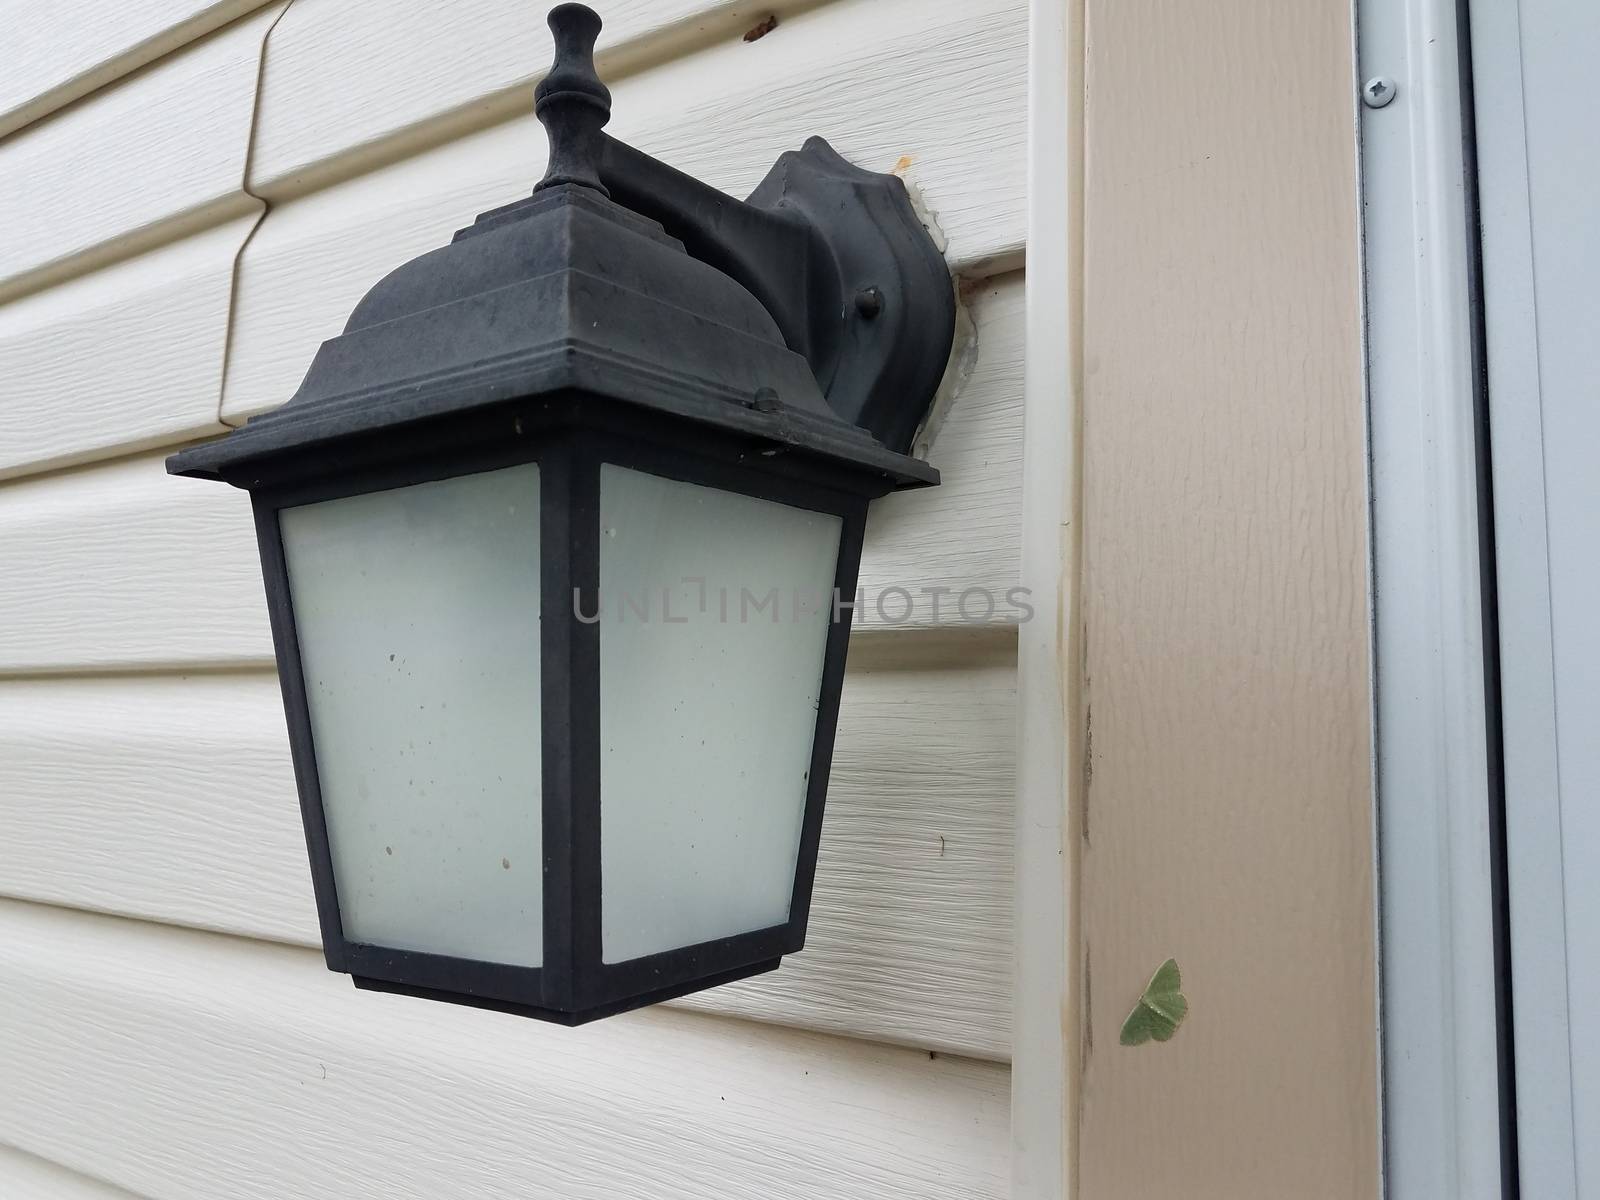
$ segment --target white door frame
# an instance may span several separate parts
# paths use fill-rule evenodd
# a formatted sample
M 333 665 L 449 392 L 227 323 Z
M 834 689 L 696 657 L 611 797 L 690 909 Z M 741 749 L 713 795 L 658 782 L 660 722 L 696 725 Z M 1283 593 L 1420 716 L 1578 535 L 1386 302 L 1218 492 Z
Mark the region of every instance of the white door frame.
M 1362 108 L 1361 123 L 1371 470 L 1376 726 L 1386 1191 L 1391 1200 L 1499 1200 L 1504 1191 L 1502 1075 L 1499 800 L 1497 714 L 1489 684 L 1495 656 L 1485 637 L 1484 508 L 1474 203 L 1468 146 L 1470 79 L 1461 69 L 1457 0 L 1358 0 L 1360 78 L 1387 77 L 1396 90 L 1387 106 Z
M 1578 9 L 1508 0 L 1471 0 L 1470 17 L 1486 311 L 1485 324 L 1498 578 L 1500 673 L 1505 751 L 1504 768 L 1519 1173 L 1523 1196 L 1540 1200 L 1576 1200 L 1579 1178 L 1573 1042 L 1570 1034 L 1567 889 L 1575 847 L 1563 843 L 1563 783 L 1558 755 L 1556 644 L 1547 498 L 1545 403 L 1573 403 L 1572 392 L 1546 397 L 1535 268 L 1532 171 L 1551 171 L 1549 147 L 1564 134 L 1548 126 L 1553 98 L 1561 95 L 1569 142 L 1594 106 L 1594 93 L 1569 95 L 1586 44 L 1593 46 L 1595 24 L 1574 28 L 1569 19 Z M 1563 31 L 1562 59 L 1531 80 L 1524 77 L 1524 23 L 1529 19 L 1547 40 L 1555 28 Z M 1531 118 L 1547 143 L 1541 167 L 1530 164 L 1526 92 L 1540 88 L 1545 106 Z M 1579 319 L 1574 314 L 1545 312 L 1545 337 L 1559 337 Z M 1592 804 L 1595 797 L 1572 793 L 1578 785 L 1567 780 L 1565 804 Z

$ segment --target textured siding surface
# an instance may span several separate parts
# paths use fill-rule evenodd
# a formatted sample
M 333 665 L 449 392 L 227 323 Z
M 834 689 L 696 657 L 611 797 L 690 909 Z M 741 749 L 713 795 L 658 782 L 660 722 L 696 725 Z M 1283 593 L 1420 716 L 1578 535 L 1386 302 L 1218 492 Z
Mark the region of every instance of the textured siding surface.
M 748 191 L 778 153 L 819 132 L 860 165 L 903 174 L 939 231 L 962 288 L 966 337 L 927 447 L 946 484 L 875 508 L 862 582 L 917 597 L 910 620 L 889 624 L 868 609 L 852 649 L 808 948 L 773 975 L 577 1031 L 357 991 L 322 965 L 246 497 L 230 489 L 165 476 L 164 454 L 282 402 L 361 293 L 389 269 L 533 186 L 545 162 L 531 91 L 551 52 L 540 8 L 509 0 L 90 3 L 65 9 L 0 1 L 25 52 L 0 83 L 0 1081 L 0 1197 L 551 1197 L 994 1197 L 1007 1191 L 1016 633 L 1008 610 L 978 622 L 918 594 L 923 587 L 1007 589 L 1017 582 L 1022 356 L 1025 0 L 810 0 L 755 6 L 723 0 L 616 0 L 600 54 L 616 100 L 615 133 L 731 192 Z M 756 41 L 742 36 L 772 14 L 780 23 Z
M 1083 1196 L 1365 1200 L 1379 1193 L 1364 423 L 1349 6 L 1248 0 L 1189 7 L 1146 0 L 1089 0 L 1085 162 L 1083 607 L 1088 746 L 1081 882 L 1086 1021 L 1078 1169 Z M 1118 1030 L 1155 968 L 1171 955 L 1181 963 L 1189 1016 L 1171 1043 L 1121 1047 Z M 1274 100 L 1255 103 L 1264 79 Z
M 1000 1194 L 1003 1188 L 1007 1071 L 1002 1066 L 664 1011 L 634 1015 L 577 1035 L 539 1022 L 491 1019 L 467 1009 L 370 998 L 324 970 L 319 953 L 13 902 L 0 902 L 0 964 L 9 1008 L 0 1036 L 9 1085 L 0 1094 L 0 1123 L 8 1140 L 85 1174 L 112 1179 L 140 1194 L 186 1200 L 443 1196 L 687 1200 L 723 1195 L 842 1200 Z
M 219 421 L 216 400 L 223 375 L 235 260 L 257 219 L 254 214 L 230 219 L 205 231 L 0 306 L 0 375 L 5 381 L 6 404 L 0 406 L 0 478 L 37 473 L 49 468 L 226 430 Z
M 6 33 L 6 69 L 0 76 L 0 137 L 37 120 L 104 85 L 133 73 L 143 66 L 263 5 L 267 0 L 78 0 L 70 4 L 40 3 L 36 0 L 0 0 L 0 26 Z
M 228 217 L 258 211 L 261 203 L 243 191 L 264 38 L 281 5 L 263 11 L 178 52 L 150 68 L 0 141 L 0 225 L 7 233 L 0 245 L 0 299 L 51 283 L 93 264 L 165 241 Z

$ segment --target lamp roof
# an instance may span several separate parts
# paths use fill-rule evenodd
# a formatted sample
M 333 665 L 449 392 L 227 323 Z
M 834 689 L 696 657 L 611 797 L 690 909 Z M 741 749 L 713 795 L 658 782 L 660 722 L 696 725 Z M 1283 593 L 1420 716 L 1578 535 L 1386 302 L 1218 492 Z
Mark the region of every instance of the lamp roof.
M 251 487 L 297 453 L 413 428 L 421 434 L 436 423 L 559 392 L 614 402 L 822 458 L 881 477 L 889 487 L 936 483 L 938 473 L 926 464 L 890 450 L 830 409 L 805 358 L 788 347 L 767 309 L 734 279 L 692 256 L 657 223 L 611 201 L 603 191 L 576 183 L 558 183 L 513 204 L 483 214 L 448 245 L 416 257 L 379 281 L 356 306 L 342 334 L 323 343 L 297 393 L 285 404 L 218 440 L 170 456 L 168 471 Z

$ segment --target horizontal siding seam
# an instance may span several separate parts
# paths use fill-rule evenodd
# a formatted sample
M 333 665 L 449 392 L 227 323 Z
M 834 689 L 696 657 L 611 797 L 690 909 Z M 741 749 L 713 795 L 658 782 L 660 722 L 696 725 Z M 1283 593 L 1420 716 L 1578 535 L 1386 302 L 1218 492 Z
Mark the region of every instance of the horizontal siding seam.
M 270 4 L 273 0 L 237 0 L 230 4 L 221 4 L 162 30 L 152 36 L 125 48 L 114 56 L 55 86 L 38 93 L 0 116 L 0 141 L 19 133 L 81 101 L 87 100 L 217 31 Z
M 0 685 L 40 682 L 93 681 L 102 680 L 114 682 L 141 678 L 158 679 L 200 676 L 234 676 L 250 678 L 276 674 L 275 662 L 269 659 L 258 661 L 225 661 L 185 660 L 95 664 L 76 664 L 56 668 L 22 669 L 11 670 L 0 666 Z
M 193 917 L 178 919 L 167 918 L 147 913 L 132 913 L 81 901 L 18 893 L 0 886 L 0 904 L 15 904 L 37 909 L 124 922 L 129 925 L 226 938 L 235 943 L 291 950 L 321 958 L 321 946 L 287 936 L 277 937 L 264 933 L 247 934 Z
M 138 457 L 167 448 L 177 442 L 188 442 L 209 438 L 227 430 L 219 415 L 210 421 L 197 421 L 182 430 L 165 430 L 142 437 L 130 438 L 109 446 L 97 446 L 32 459 L 12 467 L 0 467 L 0 489 L 7 484 L 35 479 L 80 468 L 101 466 L 121 458 Z
M 964 627 L 952 625 L 865 628 L 854 630 L 850 636 L 852 670 L 925 670 L 940 665 L 940 658 L 923 656 L 962 654 L 961 666 L 979 667 L 1013 659 L 1019 626 L 1016 622 L 995 622 Z M 141 677 L 185 677 L 197 675 L 256 675 L 276 673 L 276 659 L 265 654 L 222 659 L 163 660 L 159 659 L 63 665 L 59 667 L 0 668 L 0 684 L 12 682 Z M 968 642 L 943 640 L 947 637 L 972 639 Z
M 129 928 L 142 927 L 166 931 L 185 937 L 224 939 L 236 948 L 261 948 L 305 957 L 310 972 L 320 977 L 325 971 L 320 947 L 294 941 L 264 937 L 87 907 L 79 904 L 64 904 L 0 892 L 0 912 L 7 906 L 86 917 L 96 921 L 116 922 Z M 889 1051 L 990 1067 L 1010 1068 L 1007 1060 L 943 1049 L 927 1050 L 916 1046 L 800 1024 L 755 1018 L 738 1013 L 667 1001 L 664 1006 L 685 1018 L 741 1027 L 761 1035 L 777 1029 L 841 1044 L 863 1043 Z M 22 1147 L 12 1147 L 23 1153 L 32 1153 Z
M 364 142 L 354 144 L 289 174 L 266 180 L 247 179 L 253 195 L 279 202 L 300 198 L 527 115 L 533 107 L 533 88 L 546 72 L 540 67 L 527 80 L 473 97 Z M 597 52 L 596 67 L 609 85 L 614 86 L 630 77 L 694 55 L 750 25 L 754 11 L 790 18 L 840 1 L 836 0 L 781 0 L 759 9 L 731 9 L 690 15 L 672 24 Z M 535 10 L 530 8 L 529 19 L 535 19 Z
M 7 489 L 38 485 L 48 480 L 53 483 L 76 475 L 90 478 L 94 472 L 129 466 L 141 459 L 150 458 L 153 452 L 164 450 L 174 452 L 209 439 L 202 436 L 193 438 L 166 438 L 156 445 L 135 449 L 120 445 L 111 448 L 112 452 L 97 458 L 68 463 L 57 463 L 36 471 L 10 475 L 0 480 L 0 512 L 8 501 Z
M 242 190 L 169 214 L 139 227 L 115 235 L 86 249 L 70 253 L 12 276 L 0 283 L 0 305 L 7 304 L 175 243 L 256 211 L 261 201 Z
M 0 1185 L 5 1184 L 8 1174 L 5 1161 L 6 1156 L 15 1156 L 37 1166 L 38 1170 L 56 1175 L 59 1183 L 61 1175 L 82 1183 L 81 1193 L 84 1200 L 92 1194 L 102 1200 L 160 1200 L 144 1193 L 136 1192 L 98 1176 L 75 1167 L 41 1155 L 7 1140 L 0 1139 Z
M 852 672 L 922 671 L 955 668 L 970 669 L 1014 665 L 1018 646 L 1018 623 L 865 628 L 852 631 L 849 664 Z M 34 670 L 8 670 L 0 666 L 0 684 L 11 683 L 205 676 L 236 676 L 251 678 L 277 673 L 274 659 L 252 660 L 185 660 L 72 665 Z

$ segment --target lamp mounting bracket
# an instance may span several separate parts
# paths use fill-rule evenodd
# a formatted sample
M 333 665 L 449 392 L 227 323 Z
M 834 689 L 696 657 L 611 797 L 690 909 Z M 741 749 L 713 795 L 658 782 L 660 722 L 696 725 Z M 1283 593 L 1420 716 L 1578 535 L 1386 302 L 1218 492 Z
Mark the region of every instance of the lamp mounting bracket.
M 593 50 L 601 19 L 582 4 L 561 4 L 548 14 L 555 43 L 554 65 L 536 91 L 536 111 L 550 141 L 549 168 L 540 188 L 564 184 L 587 185 L 642 216 L 655 220 L 693 256 L 736 280 L 766 308 L 789 348 L 806 359 L 831 409 L 896 452 L 908 452 L 942 379 L 954 333 L 955 297 L 947 265 L 917 215 L 901 179 L 853 166 L 820 137 L 809 138 L 802 149 L 785 153 L 743 202 L 603 133 L 610 114 L 610 95 L 594 70 Z

